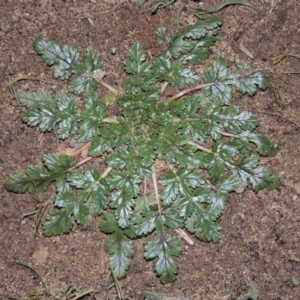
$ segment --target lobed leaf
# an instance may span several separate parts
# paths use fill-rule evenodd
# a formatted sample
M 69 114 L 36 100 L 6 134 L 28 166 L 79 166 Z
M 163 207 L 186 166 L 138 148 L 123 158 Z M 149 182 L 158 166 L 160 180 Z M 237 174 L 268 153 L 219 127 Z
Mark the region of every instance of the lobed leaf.
M 107 201 L 106 197 L 109 195 L 110 189 L 108 184 L 106 180 L 102 178 L 98 171 L 91 167 L 86 167 L 83 172 L 84 173 L 78 172 L 73 172 L 67 177 L 67 181 L 73 186 L 74 186 L 78 189 L 81 189 L 80 195 L 86 202 L 86 206 L 89 210 L 89 214 L 93 216 L 101 214 L 107 207 Z
M 278 152 L 278 147 L 264 135 L 262 134 L 252 133 L 248 131 L 247 132 L 243 132 L 240 136 L 241 139 L 249 141 L 255 143 L 257 147 L 259 154 L 263 156 L 271 156 L 271 157 L 275 156 Z
M 159 26 L 158 27 L 156 31 L 157 40 L 157 44 L 168 44 L 170 40 L 170 39 L 167 34 L 167 28 L 165 26 L 161 25 Z
M 198 229 L 195 234 L 196 234 L 196 237 L 203 241 L 207 241 L 208 242 L 212 241 L 216 243 L 217 242 L 219 241 L 220 237 L 220 232 L 222 228 L 218 223 L 214 221 L 204 217 L 199 220 L 198 219 L 195 225 Z
M 77 63 L 79 55 L 78 51 L 70 44 L 66 44 L 61 47 L 58 42 L 52 39 L 48 40 L 48 41 L 40 38 L 35 40 L 34 44 L 34 48 L 37 53 L 42 56 L 43 61 L 50 66 L 54 64 L 57 64 L 58 69 L 53 73 L 53 77 L 56 78 L 65 79 L 69 78 L 72 74 L 76 73 L 75 65 L 73 64 Z
M 70 232 L 73 226 L 73 224 L 69 214 L 67 210 L 63 209 L 53 209 L 48 213 L 46 221 L 43 225 L 43 232 L 45 236 L 53 236 L 61 234 Z
M 55 126 L 61 119 L 57 109 L 56 102 L 52 101 L 54 102 L 48 102 L 40 103 L 38 107 L 34 106 L 29 108 L 28 111 L 23 114 L 22 119 L 22 120 L 30 126 L 34 126 L 33 127 L 38 125 L 41 131 L 44 132 L 53 130 Z
M 161 193 L 161 197 L 166 204 L 170 204 L 176 197 L 183 196 L 191 194 L 191 188 L 196 188 L 205 183 L 205 178 L 201 173 L 193 172 L 187 169 L 179 169 L 176 173 L 172 172 L 165 177 L 160 180 L 160 182 L 165 188 Z
M 175 238 L 170 235 L 166 230 L 164 226 L 158 226 L 156 232 L 155 237 L 149 241 L 145 247 L 144 257 L 148 260 L 158 257 L 158 259 L 155 265 L 155 269 L 156 273 L 160 278 L 163 283 L 167 283 L 175 281 L 178 270 L 178 263 L 174 260 L 173 256 L 177 256 L 181 254 L 182 250 L 179 241 Z
M 40 105 L 39 104 L 53 101 L 53 99 L 49 90 L 45 90 L 43 89 L 35 92 L 33 91 L 23 91 L 19 93 L 18 98 L 18 99 L 20 103 L 28 108 L 32 107 L 36 107 Z
M 130 188 L 126 188 L 122 187 L 124 188 L 111 194 L 111 206 L 114 210 L 115 214 L 116 219 L 117 218 L 119 226 L 124 229 L 128 227 L 129 227 L 131 218 L 132 218 L 133 212 L 134 202 L 132 190 Z
M 228 168 L 232 169 L 233 175 L 238 175 L 241 179 L 243 183 L 248 183 L 248 179 L 252 185 L 253 190 L 257 192 L 263 188 L 267 188 L 268 190 L 272 190 L 278 188 L 280 184 L 279 176 L 273 174 L 271 170 L 266 167 L 258 166 L 259 159 L 256 155 L 252 154 L 251 156 L 247 157 L 242 157 L 238 160 L 236 162 L 232 162 L 232 164 L 227 164 Z
M 233 83 L 240 92 L 244 94 L 248 94 L 248 95 L 252 96 L 256 93 L 258 85 L 262 90 L 266 89 L 269 85 L 269 77 L 264 73 L 257 72 L 247 77 L 242 77 L 236 78 L 236 79 Z
M 168 48 L 168 52 L 172 57 L 177 58 L 184 54 L 188 53 L 199 46 L 196 41 L 194 43 L 187 39 L 188 38 L 195 40 L 200 40 L 206 36 L 209 32 L 211 30 L 218 28 L 222 23 L 221 19 L 215 16 L 204 20 L 200 20 L 196 23 L 183 29 L 183 31 L 174 38 L 170 43 Z
M 186 86 L 189 86 L 194 85 L 199 82 L 199 77 L 194 71 L 190 69 L 186 69 L 182 68 L 185 61 L 180 59 L 176 60 L 172 63 L 171 62 L 167 55 L 165 55 L 160 57 L 156 60 L 155 65 L 156 66 L 158 70 L 162 75 L 163 80 L 170 83 L 173 86 L 175 86 L 181 89 Z
M 140 42 L 136 41 L 129 52 L 129 57 L 130 58 L 125 61 L 125 69 L 127 73 L 140 77 L 143 77 L 148 76 L 151 71 L 152 64 L 150 62 L 146 62 L 146 53 L 142 46 Z
M 51 175 L 57 174 L 61 174 L 68 170 L 68 169 L 73 167 L 76 165 L 75 160 L 71 157 L 65 154 L 58 155 L 53 153 L 49 153 L 51 154 L 45 154 L 43 158 L 44 163 L 47 168 L 51 173 Z
M 133 245 L 132 241 L 128 239 L 127 234 L 128 236 L 128 231 L 122 230 L 119 227 L 117 221 L 112 214 L 109 213 L 105 215 L 105 220 L 100 223 L 100 228 L 102 231 L 112 233 L 112 235 L 106 240 L 105 247 L 106 251 L 110 254 L 113 255 L 111 259 L 109 264 L 111 268 L 114 272 L 118 278 L 124 277 L 128 268 L 130 264 L 130 259 L 134 253 Z M 130 235 L 131 240 L 135 235 Z
M 98 96 L 93 92 L 89 92 L 84 102 L 85 110 L 80 114 L 79 118 L 81 122 L 80 127 L 77 131 L 77 136 L 76 140 L 79 142 L 88 142 L 92 138 L 99 135 L 101 126 L 103 120 L 106 115 L 106 105 L 100 102 Z
M 75 94 L 79 94 L 83 92 L 88 92 L 93 91 L 97 88 L 98 84 L 97 80 L 96 80 L 98 72 L 102 72 L 105 68 L 105 64 L 100 60 L 100 54 L 91 47 L 88 47 L 86 51 L 84 56 L 84 60 L 83 64 L 77 63 L 75 64 L 76 72 L 79 76 L 72 80 L 71 84 L 69 86 L 70 91 L 74 92 Z
M 38 165 L 28 165 L 24 173 L 18 173 L 14 175 L 9 179 L 5 183 L 5 187 L 8 191 L 12 191 L 16 193 L 23 193 L 28 190 L 30 193 L 35 194 L 45 191 L 48 187 L 50 183 L 54 180 L 51 176 L 48 171 L 45 170 L 42 166 Z

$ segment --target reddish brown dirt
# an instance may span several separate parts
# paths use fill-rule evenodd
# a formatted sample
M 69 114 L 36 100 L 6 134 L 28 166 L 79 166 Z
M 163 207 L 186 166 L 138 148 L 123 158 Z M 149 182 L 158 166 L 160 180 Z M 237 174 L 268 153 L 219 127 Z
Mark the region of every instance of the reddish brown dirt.
M 194 299 L 235 299 L 246 292 L 251 281 L 255 282 L 259 291 L 259 299 L 277 300 L 300 299 L 300 287 L 292 282 L 292 278 L 300 280 L 300 161 L 299 157 L 300 147 L 299 131 L 300 101 L 299 74 L 283 74 L 279 72 L 300 72 L 299 58 L 300 54 L 300 5 L 298 0 L 283 1 L 277 0 L 250 0 L 257 10 L 241 6 L 230 6 L 219 14 L 224 20 L 222 35 L 227 38 L 214 46 L 214 52 L 236 63 L 246 61 L 256 68 L 265 70 L 270 74 L 272 86 L 281 92 L 282 101 L 275 97 L 271 88 L 251 98 L 238 95 L 235 103 L 255 114 L 260 122 L 259 131 L 265 133 L 279 145 L 280 151 L 277 157 L 262 160 L 280 175 L 282 183 L 280 189 L 271 192 L 263 191 L 256 193 L 249 191 L 231 197 L 226 212 L 221 219 L 223 229 L 221 241 L 217 244 L 200 242 L 194 239 L 194 246 L 185 245 L 184 253 L 179 259 L 180 269 L 177 281 L 163 286 L 152 271 L 153 262 L 144 262 L 142 248 L 146 240 L 135 241 L 136 252 L 127 276 L 122 282 L 124 295 L 131 299 L 142 299 L 145 291 L 170 293 Z M 96 220 L 86 232 L 76 228 L 69 234 L 46 239 L 39 230 L 34 236 L 34 217 L 21 218 L 36 207 L 36 201 L 28 194 L 20 195 L 7 192 L 2 184 L 13 174 L 24 169 L 29 164 L 40 163 L 40 155 L 57 150 L 55 134 L 49 132 L 41 137 L 37 129 L 28 127 L 20 121 L 24 108 L 20 107 L 13 93 L 27 89 L 58 88 L 58 83 L 51 79 L 51 69 L 45 66 L 33 50 L 32 43 L 38 37 L 53 38 L 63 43 L 73 43 L 82 53 L 89 44 L 98 50 L 107 64 L 107 82 L 119 89 L 124 75 L 123 62 L 133 42 L 138 39 L 154 56 L 161 50 L 155 43 L 155 29 L 161 23 L 174 30 L 172 22 L 182 1 L 159 11 L 156 15 L 140 14 L 135 1 L 40 0 L 0 0 L 0 107 L 1 111 L 0 126 L 0 278 L 0 297 L 5 300 L 4 293 L 24 298 L 33 289 L 43 290 L 39 277 L 29 269 L 7 261 L 19 261 L 34 267 L 41 275 L 49 288 L 75 286 L 81 290 L 93 289 L 99 291 L 96 299 L 106 299 L 109 295 L 106 289 L 109 257 L 104 250 L 105 235 L 98 230 Z M 277 65 L 272 67 L 272 59 L 286 51 L 299 57 L 289 56 Z M 51 203 L 53 189 L 40 196 L 41 203 Z M 209 9 L 223 2 L 218 0 L 202 1 Z M 19 81 L 9 88 L 6 84 L 19 77 L 27 77 L 28 80 Z M 253 60 L 242 51 L 244 46 L 253 56 Z

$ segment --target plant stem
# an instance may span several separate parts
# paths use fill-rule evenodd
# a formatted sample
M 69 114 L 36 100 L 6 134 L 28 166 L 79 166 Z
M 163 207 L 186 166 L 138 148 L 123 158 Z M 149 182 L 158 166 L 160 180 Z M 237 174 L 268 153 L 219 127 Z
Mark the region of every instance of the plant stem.
M 294 57 L 300 59 L 300 56 L 292 54 L 287 54 L 286 56 Z
M 199 143 L 192 141 L 188 141 L 188 144 L 192 145 L 203 151 L 207 153 L 212 153 L 212 150 L 208 148 L 203 145 L 200 145 Z
M 231 134 L 226 132 L 221 132 L 222 135 L 228 137 L 238 138 L 238 135 Z
M 105 118 L 104 117 L 103 122 L 108 123 L 109 123 L 112 124 L 110 123 L 119 124 L 118 118 L 116 117 L 107 117 L 109 118 Z
M 112 170 L 114 168 L 110 167 L 107 167 L 103 173 L 101 174 L 101 178 L 105 178 Z
M 213 82 L 211 83 L 210 83 L 198 85 L 192 88 L 186 89 L 182 91 L 181 91 L 177 94 L 167 100 L 166 103 L 170 102 L 171 101 L 176 100 L 188 94 L 195 92 L 204 88 L 209 87 L 215 85 L 215 83 Z
M 117 95 L 118 93 L 118 91 L 108 84 L 101 80 L 99 81 L 97 81 L 105 87 L 112 92 Z
M 15 264 L 22 266 L 29 269 L 35 273 L 37 274 L 40 279 L 43 286 L 46 291 L 48 290 L 46 284 L 44 280 L 37 270 L 30 266 L 26 264 L 19 261 L 13 261 L 15 260 L 9 261 L 11 260 L 7 261 L 6 262 L 6 263 Z
M 91 160 L 95 158 L 93 157 L 86 157 L 86 158 L 79 162 L 73 167 L 69 169 L 62 173 L 62 174 L 67 173 L 77 168 Z
M 156 174 L 155 170 L 155 166 L 153 164 L 151 168 L 152 170 L 152 176 L 154 187 L 155 198 L 158 205 L 159 214 L 160 213 L 162 212 L 161 203 L 158 191 L 158 186 Z
M 63 83 L 53 82 L 52 82 L 45 80 L 37 78 L 25 77 L 21 76 L 23 77 L 18 77 L 14 79 L 5 86 L 6 87 L 8 87 L 19 81 L 24 80 L 38 81 L 53 85 L 55 84 L 56 85 L 63 85 Z

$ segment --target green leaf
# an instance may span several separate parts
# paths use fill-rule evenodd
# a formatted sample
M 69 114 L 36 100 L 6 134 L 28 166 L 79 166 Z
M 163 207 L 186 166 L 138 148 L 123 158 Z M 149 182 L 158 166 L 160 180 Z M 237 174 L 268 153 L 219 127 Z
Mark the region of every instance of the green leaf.
M 35 91 L 37 92 L 31 91 L 23 91 L 19 93 L 18 98 L 19 102 L 23 105 L 29 108 L 31 107 L 35 107 L 39 106 L 39 104 L 43 103 L 52 102 L 53 100 L 50 91 L 42 89 L 43 90 Z
M 56 95 L 57 103 L 58 110 L 60 111 L 60 122 L 59 126 L 58 133 L 59 138 L 64 139 L 66 139 L 70 134 L 74 134 L 76 132 L 77 128 L 78 116 L 76 103 L 74 98 L 67 95 L 64 90 L 59 90 Z
M 175 86 L 181 89 L 186 86 L 194 85 L 199 82 L 199 77 L 194 71 L 190 69 L 186 69 L 182 68 L 184 63 L 185 63 L 184 60 L 175 60 L 172 65 L 170 59 L 166 55 L 160 57 L 156 60 L 155 64 L 160 73 L 162 73 L 163 79 L 168 82 L 173 86 Z
M 153 231 L 156 227 L 156 222 L 158 215 L 157 216 L 157 211 L 153 211 L 149 209 L 149 206 L 143 209 L 140 209 L 142 216 L 138 217 L 137 221 L 136 230 L 136 234 L 139 236 L 143 235 L 147 235 Z
M 229 195 L 228 193 L 223 191 L 217 192 L 213 191 L 211 188 L 205 187 L 195 189 L 191 194 L 184 197 L 178 202 L 180 211 L 180 215 L 186 220 L 187 228 L 190 232 L 195 232 L 198 230 L 195 226 L 195 221 L 198 219 L 202 219 L 205 213 L 207 218 L 209 217 L 213 222 L 224 212 L 227 199 L 228 199 Z
M 71 157 L 65 154 L 57 155 L 53 153 L 49 154 L 45 154 L 43 158 L 44 163 L 48 170 L 54 175 L 55 173 L 57 174 L 62 173 L 66 171 L 70 168 L 74 167 L 76 164 L 75 160 Z
M 111 139 L 105 139 L 99 136 L 97 136 L 92 140 L 92 144 L 89 149 L 89 155 L 94 156 L 100 156 L 105 152 L 111 152 L 114 146 L 114 141 Z
M 241 180 L 238 176 L 234 176 L 232 175 L 228 177 L 226 176 L 220 177 L 216 183 L 215 184 L 221 192 L 226 193 L 228 193 L 237 190 L 237 188 L 241 186 L 242 184 Z
M 249 176 L 250 183 L 252 184 L 254 191 L 258 192 L 260 190 L 264 188 L 268 190 L 273 190 L 277 189 L 280 185 L 280 180 L 278 176 L 273 174 L 271 170 L 270 169 L 266 167 L 261 166 L 251 171 L 251 176 Z
M 197 227 L 199 229 L 196 233 L 196 237 L 204 241 L 208 241 L 218 242 L 220 238 L 220 232 L 222 228 L 219 224 L 208 218 L 203 217 L 197 221 L 195 227 Z
M 111 268 L 119 279 L 125 276 L 128 268 L 130 264 L 130 258 L 133 254 L 134 252 L 133 247 L 133 243 L 126 236 L 119 234 L 113 234 L 112 236 L 108 238 L 105 244 L 105 248 L 108 253 L 114 255 L 111 259 L 109 264 Z
M 27 112 L 23 114 L 22 118 L 24 122 L 28 124 L 30 126 L 37 126 L 37 124 L 42 132 L 49 131 L 53 130 L 57 122 L 61 120 L 57 109 L 56 102 L 54 101 L 52 102 L 48 102 L 40 103 L 38 107 L 34 106 L 29 108 Z
M 37 53 L 42 56 L 43 61 L 50 66 L 56 63 L 58 68 L 53 74 L 54 78 L 67 79 L 73 74 L 77 72 L 76 71 L 74 64 L 77 63 L 79 55 L 78 51 L 70 44 L 66 44 L 61 47 L 57 41 L 51 39 L 47 41 L 42 39 L 37 39 L 34 43 L 34 48 Z
M 178 229 L 183 227 L 183 221 L 182 219 L 175 208 L 168 208 L 164 210 L 162 215 L 162 219 L 165 226 L 172 229 Z
M 165 26 L 161 25 L 157 28 L 156 32 L 157 40 L 157 44 L 168 44 L 170 40 L 170 39 L 167 34 L 167 28 Z
M 79 142 L 88 142 L 91 138 L 96 136 L 100 134 L 100 130 L 102 123 L 103 118 L 106 116 L 106 107 L 104 103 L 99 102 L 99 97 L 93 92 L 89 92 L 84 102 L 85 109 L 78 118 L 82 121 L 79 129 L 77 132 L 78 134 L 76 140 Z
M 228 163 L 228 167 L 233 171 L 233 175 L 238 175 L 241 179 L 241 180 L 246 183 L 248 179 L 252 185 L 253 190 L 257 192 L 265 187 L 269 190 L 273 190 L 279 187 L 280 183 L 279 177 L 273 174 L 269 168 L 261 166 L 258 166 L 259 158 L 253 154 L 249 157 L 242 157 L 238 160 L 230 165 Z
M 155 199 L 154 195 L 150 194 L 145 194 L 137 197 L 135 203 L 135 212 L 138 214 L 144 214 L 144 210 L 146 210 L 147 211 L 150 207 L 152 205 L 155 203 Z M 144 185 L 146 181 L 144 179 Z
M 5 187 L 8 191 L 12 191 L 16 193 L 24 193 L 27 189 L 31 194 L 36 194 L 45 191 L 48 187 L 50 183 L 54 180 L 51 176 L 50 173 L 45 170 L 42 166 L 36 165 L 28 165 L 26 169 L 25 173 L 18 173 L 14 175 L 5 183 Z
M 117 221 L 111 213 L 105 215 L 105 220 L 101 221 L 100 226 L 101 230 L 107 233 L 113 233 L 111 237 L 106 240 L 105 247 L 106 251 L 113 256 L 110 261 L 109 265 L 114 272 L 118 278 L 124 277 L 128 268 L 130 264 L 130 258 L 134 255 L 133 243 L 128 239 L 126 235 L 128 235 L 128 230 L 121 230 L 118 225 Z M 135 238 L 132 235 L 131 238 Z
M 48 214 L 46 221 L 43 225 L 43 232 L 45 236 L 53 236 L 61 234 L 70 232 L 73 226 L 72 221 L 69 214 L 67 210 L 63 209 L 52 209 Z
M 183 31 L 174 38 L 171 42 L 169 46 L 168 51 L 174 58 L 178 58 L 182 55 L 188 53 L 197 47 L 197 42 L 192 42 L 186 39 L 189 38 L 196 40 L 200 40 L 206 36 L 209 32 L 211 30 L 218 28 L 222 23 L 221 19 L 215 16 L 214 17 L 208 18 L 204 20 L 200 20 L 196 23 L 183 29 Z
M 101 214 L 107 207 L 107 202 L 106 198 L 109 194 L 110 190 L 107 181 L 103 178 L 102 178 L 98 171 L 97 171 L 91 167 L 86 167 L 83 173 L 77 172 L 73 172 L 67 179 L 70 184 L 74 186 L 78 189 L 83 189 L 80 193 L 82 198 L 86 199 L 86 205 L 89 210 L 89 212 L 92 216 Z
M 169 173 L 167 176 L 160 180 L 160 183 L 165 187 L 161 194 L 162 198 L 166 204 L 170 204 L 175 198 L 179 196 L 190 195 L 191 193 L 191 188 L 196 188 L 205 183 L 205 178 L 202 174 L 185 169 L 181 169 L 175 173 L 173 172 Z
M 181 254 L 182 250 L 179 241 L 173 237 L 166 231 L 164 227 L 159 226 L 156 231 L 155 237 L 149 241 L 145 247 L 145 252 L 144 257 L 148 260 L 158 257 L 158 260 L 155 265 L 155 269 L 156 273 L 160 278 L 163 283 L 171 282 L 176 280 L 176 275 L 178 271 L 178 263 L 174 260 L 173 256 L 177 256 Z
M 74 219 L 75 219 L 77 223 L 81 225 L 83 229 L 85 229 L 91 225 L 92 218 L 91 218 L 90 214 L 89 209 L 84 202 L 85 198 L 82 197 L 82 195 L 82 193 L 78 195 L 81 197 L 80 201 L 78 201 L 74 207 Z
M 96 50 L 89 46 L 86 51 L 84 56 L 84 60 L 85 74 L 88 70 L 90 74 L 94 74 L 101 70 L 104 70 L 105 66 L 105 65 L 101 60 L 100 55 Z
M 244 94 L 248 94 L 248 95 L 252 96 L 256 93 L 257 89 L 256 85 L 257 86 L 264 90 L 265 89 L 269 86 L 269 77 L 264 73 L 257 72 L 247 77 L 242 77 L 236 78 L 236 79 L 233 83 L 240 92 Z
M 119 230 L 119 228 L 118 223 L 116 219 L 112 213 L 106 213 L 105 215 L 105 219 L 100 222 L 99 227 L 102 232 L 107 233 L 113 233 Z
M 44 162 L 49 171 L 48 171 L 39 165 L 31 165 L 27 166 L 25 173 L 20 173 L 16 174 L 4 184 L 8 190 L 20 193 L 24 193 L 27 189 L 30 193 L 34 194 L 42 192 L 46 190 L 51 182 L 56 181 L 58 190 L 62 189 L 61 185 L 65 184 L 64 183 L 65 173 L 76 164 L 73 158 L 66 155 L 57 156 L 56 154 L 45 154 L 44 157 Z
M 129 53 L 129 57 L 130 58 L 125 61 L 125 69 L 127 73 L 140 77 L 144 77 L 148 75 L 151 70 L 152 64 L 149 62 L 145 62 L 146 60 L 147 55 L 140 42 L 134 42 L 134 43 Z
M 76 63 L 75 65 L 77 70 L 76 71 L 79 76 L 73 79 L 69 87 L 70 91 L 74 92 L 76 95 L 83 92 L 87 92 L 95 90 L 98 85 L 97 81 L 92 77 L 99 72 L 104 71 L 105 65 L 100 58 L 100 54 L 91 47 L 88 47 L 86 51 L 84 56 L 84 60 L 83 64 Z
M 147 9 L 142 13 L 149 11 L 151 11 L 152 15 L 154 12 L 155 14 L 158 9 L 163 8 L 175 2 L 177 0 L 173 0 L 167 1 L 169 0 L 164 0 L 160 2 L 159 2 L 148 9 Z M 140 1 L 143 5 L 145 2 L 144 0 L 138 0 L 140 4 Z
M 213 11 L 216 12 L 220 10 L 229 5 L 242 5 L 247 6 L 253 8 L 254 8 L 254 6 L 248 2 L 243 0 L 227 0 L 225 1 Z
M 133 173 L 131 174 L 127 172 L 122 172 L 115 171 L 112 175 L 108 182 L 110 187 L 112 190 L 118 187 L 122 189 L 125 188 L 135 197 L 139 194 L 140 190 L 139 185 L 141 181 L 140 177 L 137 175 Z
M 130 221 L 132 217 L 134 204 L 133 194 L 131 189 L 129 188 L 124 188 L 120 190 L 113 193 L 112 192 L 111 199 L 111 207 L 114 209 L 116 218 L 117 218 L 119 226 L 124 229 L 130 225 Z
M 159 142 L 157 146 L 158 157 L 165 160 L 170 163 L 174 163 L 176 161 L 176 157 L 177 157 L 182 154 L 181 153 L 180 148 L 186 144 L 187 144 L 187 137 L 176 134 L 177 128 L 176 126 L 171 125 L 169 126 L 165 126 L 165 127 L 161 133 Z
M 254 129 L 258 126 L 258 122 L 256 118 L 254 118 L 250 112 L 244 111 L 240 113 L 238 108 L 235 106 L 229 106 L 224 108 L 222 113 L 220 116 L 224 122 L 224 127 L 226 131 L 233 134 L 237 134 L 244 130 L 252 131 Z
M 210 52 L 208 49 L 204 48 L 199 48 L 195 47 L 189 54 L 186 58 L 186 60 L 190 61 L 191 63 L 195 65 L 199 64 L 203 61 L 204 61 L 209 58 Z
M 230 86 L 229 86 L 232 82 L 228 73 L 228 67 L 225 59 L 221 58 L 217 58 L 213 63 L 213 65 L 205 70 L 204 79 L 205 83 L 215 83 L 210 87 L 205 88 L 206 96 L 211 97 L 225 104 L 229 104 L 232 99 L 232 92 Z
M 147 0 L 138 0 L 138 4 L 141 6 L 143 6 L 146 1 Z
M 262 134 L 253 133 L 249 132 L 245 132 L 239 135 L 239 137 L 248 141 L 255 143 L 257 147 L 259 154 L 263 156 L 269 156 L 274 157 L 278 152 L 278 147 L 264 135 Z
M 87 207 L 84 202 L 85 202 L 85 199 L 82 194 L 79 193 L 75 195 L 69 192 L 64 192 L 66 193 L 62 193 L 58 194 L 54 202 L 57 207 L 63 208 L 68 212 L 70 217 L 74 216 L 75 221 L 79 224 L 84 228 L 87 228 L 91 223 L 91 219 L 89 215 L 89 211 Z

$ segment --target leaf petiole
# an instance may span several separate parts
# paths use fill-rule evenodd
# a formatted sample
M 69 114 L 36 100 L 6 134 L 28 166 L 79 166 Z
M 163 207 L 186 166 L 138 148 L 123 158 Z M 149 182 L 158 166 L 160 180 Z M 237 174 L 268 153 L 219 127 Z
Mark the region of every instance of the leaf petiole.
M 152 172 L 152 177 L 154 188 L 154 192 L 156 201 L 158 205 L 158 210 L 160 214 L 162 211 L 161 203 L 158 190 L 158 185 L 156 173 L 154 164 L 151 168 Z
M 215 84 L 214 82 L 210 82 L 212 83 L 203 84 L 195 86 L 196 87 L 186 89 L 181 91 L 172 97 L 167 100 L 166 103 L 170 102 L 171 101 L 177 100 L 188 94 L 193 93 L 197 91 L 205 88 L 208 87 L 214 86 Z
M 198 148 L 198 149 L 203 151 L 207 153 L 212 153 L 212 150 L 208 148 L 207 148 L 203 145 L 197 142 L 193 141 L 188 141 L 188 144 L 192 145 Z

